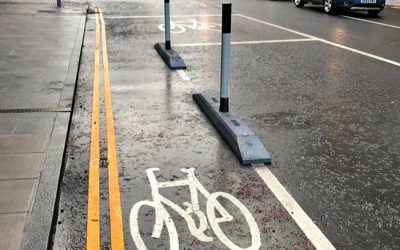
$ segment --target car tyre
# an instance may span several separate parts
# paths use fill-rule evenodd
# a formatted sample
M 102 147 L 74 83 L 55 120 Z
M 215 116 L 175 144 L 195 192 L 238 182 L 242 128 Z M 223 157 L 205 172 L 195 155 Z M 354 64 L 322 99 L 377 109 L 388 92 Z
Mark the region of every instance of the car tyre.
M 380 14 L 380 9 L 379 11 L 375 10 L 373 11 L 368 11 L 368 15 L 371 16 L 375 17 L 378 16 L 379 12 Z
M 324 12 L 328 14 L 333 15 L 335 12 L 335 0 L 324 0 Z
M 294 5 L 299 8 L 305 7 L 304 6 L 305 3 L 304 0 L 294 0 Z

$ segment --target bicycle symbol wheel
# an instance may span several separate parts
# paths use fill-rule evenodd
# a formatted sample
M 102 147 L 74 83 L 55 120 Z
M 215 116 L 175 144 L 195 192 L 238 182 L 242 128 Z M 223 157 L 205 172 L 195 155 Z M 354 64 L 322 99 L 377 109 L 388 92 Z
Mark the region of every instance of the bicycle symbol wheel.
M 261 248 L 261 240 L 259 230 L 256 222 L 254 218 L 251 214 L 249 210 L 237 199 L 233 196 L 229 194 L 222 192 L 216 192 L 211 194 L 211 196 L 208 200 L 207 205 L 207 214 L 209 223 L 215 234 L 219 239 L 223 243 L 229 248 L 233 250 L 255 250 Z M 243 214 L 250 229 L 250 234 L 252 238 L 250 247 L 244 248 L 240 247 L 231 241 L 224 233 L 219 225 L 219 221 L 215 214 L 215 205 L 218 197 L 222 197 L 229 200 L 232 203 L 240 210 L 241 214 Z
M 147 200 L 142 201 L 138 202 L 132 207 L 130 214 L 130 225 L 131 235 L 133 240 L 136 245 L 137 249 L 142 250 L 146 250 L 147 248 L 143 240 L 140 235 L 138 217 L 139 213 L 139 209 L 143 206 L 149 206 L 155 208 L 156 217 L 160 218 L 159 223 L 165 223 L 168 231 L 170 243 L 170 250 L 179 250 L 179 241 L 178 236 L 175 225 L 169 214 L 165 213 L 162 211 L 157 211 L 155 203 L 151 201 Z M 152 237 L 155 238 L 159 238 L 160 236 L 161 230 L 154 232 L 154 229 Z M 155 222 L 157 223 L 157 218 Z M 154 226 L 155 229 L 157 225 Z M 161 229 L 163 227 L 161 224 Z
M 175 24 L 172 22 L 171 23 L 171 30 L 170 28 L 171 33 L 179 34 L 182 33 L 186 32 L 186 28 L 181 25 Z M 165 26 L 164 24 L 160 24 L 159 26 L 158 24 L 158 29 L 162 31 L 165 31 Z

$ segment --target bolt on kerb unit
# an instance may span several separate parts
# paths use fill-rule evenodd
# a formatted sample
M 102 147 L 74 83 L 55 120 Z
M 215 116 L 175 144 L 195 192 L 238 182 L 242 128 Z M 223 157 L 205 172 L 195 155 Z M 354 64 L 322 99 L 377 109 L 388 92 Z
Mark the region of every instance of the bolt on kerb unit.
M 230 147 L 241 163 L 241 164 L 246 165 L 261 163 L 271 163 L 271 158 L 269 154 L 262 143 L 259 139 L 244 122 L 239 119 L 234 113 L 229 111 L 229 88 L 231 60 L 231 17 L 232 7 L 231 3 L 224 3 L 222 6 L 222 34 L 221 38 L 222 42 L 221 49 L 221 68 L 220 91 L 220 96 L 219 101 L 216 94 L 211 92 L 206 92 L 192 95 L 194 99 L 201 109 L 206 115 L 225 141 Z
M 184 62 L 177 52 L 176 52 L 172 49 L 171 42 L 171 33 L 170 28 L 171 30 L 170 17 L 171 19 L 170 10 L 170 4 L 169 0 L 164 0 L 164 19 L 165 25 L 164 23 L 165 31 L 165 43 L 158 43 L 154 46 L 156 50 L 165 62 L 169 67 L 171 69 L 186 69 L 186 66 Z

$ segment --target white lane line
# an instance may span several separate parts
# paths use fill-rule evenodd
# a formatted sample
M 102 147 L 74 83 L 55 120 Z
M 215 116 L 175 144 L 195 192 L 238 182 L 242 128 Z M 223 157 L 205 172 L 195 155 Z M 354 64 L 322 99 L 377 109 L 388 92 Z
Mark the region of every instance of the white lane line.
M 332 244 L 327 238 L 320 230 L 294 199 L 282 185 L 279 181 L 273 174 L 265 165 L 261 164 L 257 164 L 253 165 L 254 169 L 263 180 L 267 186 L 273 193 L 275 196 L 284 207 L 307 237 L 317 249 L 330 250 L 335 248 Z
M 164 15 L 160 15 L 148 16 L 150 15 L 144 16 L 115 16 L 109 15 L 111 16 L 104 16 L 105 19 L 140 19 L 159 18 L 164 18 Z M 199 15 L 174 15 L 170 16 L 173 18 L 176 17 L 219 17 L 222 15 L 220 14 L 203 14 Z M 238 16 L 238 14 L 232 14 L 232 16 Z
M 393 28 L 400 29 L 400 26 L 397 26 L 384 23 L 368 20 L 354 17 L 343 15 L 339 15 L 339 16 L 350 19 L 361 21 L 365 22 L 379 25 Z
M 278 43 L 297 42 L 317 41 L 319 41 L 319 39 L 305 38 L 301 38 L 303 39 L 287 39 L 273 40 L 269 40 L 249 41 L 242 41 L 234 42 L 230 43 L 233 45 L 252 44 L 259 44 Z M 220 42 L 216 42 L 214 43 L 195 43 L 179 44 L 175 44 L 174 47 L 188 47 L 207 46 L 218 46 L 222 44 Z
M 287 28 L 274 24 L 250 17 L 240 14 L 238 14 L 238 16 L 254 21 L 260 23 L 274 27 L 290 32 L 316 40 L 334 46 L 350 51 L 356 53 L 384 62 L 391 64 L 395 66 L 400 67 L 400 62 L 388 59 L 369 53 L 359 50 L 343 45 L 339 44 L 320 38 L 300 32 Z
M 388 59 L 378 56 L 362 51 L 346 46 L 322 39 L 320 41 L 324 43 L 328 44 L 356 53 L 369 57 L 374 58 L 374 59 L 388 63 L 398 67 L 400 67 L 400 62 L 398 62 Z
M 311 39 L 319 39 L 319 38 L 300 32 L 278 25 L 267 22 L 254 18 L 245 15 L 239 14 L 236 15 L 246 19 L 263 24 L 270 26 L 287 31 L 293 33 L 297 34 L 301 36 L 307 37 Z
M 185 81 L 189 81 L 191 80 L 186 71 L 187 70 L 177 70 L 177 71 L 181 78 Z

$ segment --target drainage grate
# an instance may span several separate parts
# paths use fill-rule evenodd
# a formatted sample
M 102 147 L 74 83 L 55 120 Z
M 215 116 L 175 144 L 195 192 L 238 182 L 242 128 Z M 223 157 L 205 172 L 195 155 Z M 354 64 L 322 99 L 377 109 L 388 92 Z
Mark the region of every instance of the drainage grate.
M 44 112 L 71 112 L 71 109 L 69 108 L 24 108 L 20 109 L 0 109 L 0 113 L 27 113 Z

